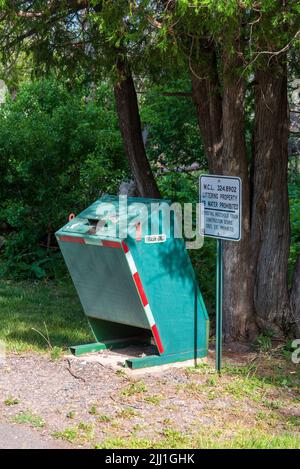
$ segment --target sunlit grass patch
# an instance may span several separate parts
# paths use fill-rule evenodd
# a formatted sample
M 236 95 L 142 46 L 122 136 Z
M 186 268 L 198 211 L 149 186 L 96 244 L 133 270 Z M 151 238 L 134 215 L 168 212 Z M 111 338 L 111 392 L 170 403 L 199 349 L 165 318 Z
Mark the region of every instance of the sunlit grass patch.
M 238 432 L 234 435 L 226 438 L 221 431 L 217 431 L 210 434 L 201 433 L 192 437 L 177 431 L 168 429 L 163 433 L 161 437 L 154 440 L 134 437 L 126 438 L 119 437 L 109 438 L 94 446 L 98 449 L 145 449 L 149 448 L 160 449 L 300 449 L 300 437 L 287 432 L 279 435 L 265 433 L 255 430 Z
M 33 427 L 41 428 L 45 426 L 45 422 L 39 415 L 35 414 L 30 411 L 23 411 L 14 417 L 14 421 L 15 423 L 24 424 L 28 424 Z
M 76 293 L 70 281 L 67 278 L 65 282 L 26 282 L 0 281 L 0 340 L 4 341 L 8 350 L 16 352 L 33 351 L 43 352 L 49 350 L 49 344 L 37 331 L 41 332 L 47 339 L 48 334 L 51 345 L 51 358 L 56 359 L 60 357 L 63 349 L 71 345 L 85 343 L 93 340 Z
M 86 442 L 91 442 L 94 438 L 94 426 L 88 423 L 80 422 L 79 424 L 73 427 L 68 427 L 61 431 L 52 432 L 52 436 L 57 439 L 61 439 L 68 442 L 82 444 Z
M 144 382 L 143 381 L 140 381 L 132 383 L 121 391 L 121 394 L 126 397 L 130 397 L 135 395 L 147 392 L 147 388 Z
M 7 406 L 11 406 L 18 405 L 20 403 L 19 399 L 15 398 L 14 398 L 11 396 L 8 397 L 8 398 L 4 400 L 4 405 Z

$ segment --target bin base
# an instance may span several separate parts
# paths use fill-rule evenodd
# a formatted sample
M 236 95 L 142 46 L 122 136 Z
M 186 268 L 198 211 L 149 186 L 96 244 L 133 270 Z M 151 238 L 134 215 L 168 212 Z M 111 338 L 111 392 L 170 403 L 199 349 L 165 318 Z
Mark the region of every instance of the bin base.
M 132 337 L 130 338 L 126 338 L 110 340 L 88 344 L 72 346 L 70 348 L 71 353 L 76 356 L 80 356 L 84 354 L 89 353 L 97 352 L 102 350 L 120 348 L 124 348 L 130 345 L 137 343 L 138 339 Z
M 142 357 L 130 358 L 125 361 L 124 366 L 131 369 L 138 369 L 180 362 L 194 359 L 196 364 L 197 360 L 207 356 L 207 349 L 198 349 L 197 352 L 193 351 L 172 354 L 152 355 L 147 355 Z M 130 337 L 132 338 L 110 340 L 102 342 L 73 346 L 70 347 L 70 350 L 73 355 L 78 356 L 89 353 L 97 352 L 102 350 L 126 348 L 130 345 L 141 345 L 141 341 L 137 338 Z
M 207 356 L 207 350 L 201 349 L 200 350 L 180 353 L 174 354 L 152 355 L 137 358 L 127 359 L 125 362 L 125 366 L 132 369 L 138 369 L 168 364 L 185 361 L 189 360 L 194 359 L 196 365 L 197 359 L 203 358 Z

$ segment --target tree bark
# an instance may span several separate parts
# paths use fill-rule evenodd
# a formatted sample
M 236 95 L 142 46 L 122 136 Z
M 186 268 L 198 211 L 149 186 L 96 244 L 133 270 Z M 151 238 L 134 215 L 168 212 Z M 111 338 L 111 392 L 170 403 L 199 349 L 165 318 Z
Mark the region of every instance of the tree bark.
M 216 54 L 211 44 L 202 51 L 204 54 L 198 64 L 194 66 L 191 74 L 193 99 L 196 106 L 200 131 L 202 136 L 208 161 L 210 172 L 215 174 L 234 175 L 241 177 L 243 185 L 243 205 L 242 238 L 240 242 L 224 242 L 224 285 L 223 302 L 224 324 L 223 331 L 225 341 L 229 342 L 246 340 L 252 337 L 256 330 L 252 293 L 253 283 L 250 265 L 250 230 L 249 225 L 250 211 L 248 165 L 245 141 L 244 110 L 245 82 L 237 74 L 236 69 L 240 64 L 236 56 L 224 55 L 222 59 L 223 65 L 223 96 L 221 96 Z
M 281 59 L 276 59 L 256 72 L 255 83 L 255 118 L 253 168 L 253 195 L 251 228 L 252 260 L 255 280 L 254 289 L 254 303 L 259 327 L 265 329 L 272 329 L 278 333 L 286 330 L 290 321 L 290 310 L 288 286 L 288 260 L 290 236 L 288 186 L 287 176 L 289 123 L 287 89 L 287 75 L 286 56 Z
M 118 80 L 114 87 L 114 91 L 117 111 L 120 129 L 125 150 L 136 184 L 139 195 L 143 197 L 154 198 L 160 198 L 160 193 L 147 158 L 143 141 L 139 111 L 136 92 L 131 72 L 129 66 L 122 59 L 118 58 L 116 63 L 118 75 Z
M 197 110 L 198 122 L 204 145 L 210 172 L 217 174 L 222 174 L 222 150 L 223 146 L 222 127 L 222 98 L 220 94 L 220 84 L 217 69 L 217 61 L 214 46 L 210 45 L 203 50 L 202 65 L 194 64 L 191 71 L 192 93 L 192 97 Z
M 224 90 L 223 99 L 223 173 L 228 175 L 239 176 L 242 181 L 242 240 L 238 242 L 224 241 L 224 297 L 223 301 L 224 307 L 224 339 L 228 341 L 237 340 L 248 340 L 252 338 L 257 330 L 254 317 L 253 298 L 252 294 L 253 288 L 253 278 L 250 259 L 250 207 L 248 161 L 245 139 L 245 120 L 244 116 L 245 100 L 245 83 L 238 70 L 241 66 L 240 59 L 235 55 L 224 53 L 223 60 L 223 86 Z

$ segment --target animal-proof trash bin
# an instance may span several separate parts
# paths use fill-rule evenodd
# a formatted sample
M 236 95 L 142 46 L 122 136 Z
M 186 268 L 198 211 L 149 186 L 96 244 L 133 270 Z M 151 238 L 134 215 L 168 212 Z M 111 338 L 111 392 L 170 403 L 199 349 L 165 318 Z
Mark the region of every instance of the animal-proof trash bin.
M 55 234 L 97 343 L 71 347 L 71 351 L 76 355 L 105 349 L 126 347 L 140 342 L 153 344 L 154 354 L 126 360 L 126 365 L 132 368 L 140 368 L 207 356 L 209 322 L 204 302 L 183 240 L 174 236 L 174 227 L 177 222 L 176 217 L 171 215 L 171 228 L 166 235 L 166 221 L 157 205 L 163 203 L 165 207 L 169 207 L 171 202 L 159 200 L 136 198 L 126 198 L 126 207 L 121 206 L 119 197 L 103 197 L 70 221 Z M 124 238 L 125 231 L 129 225 L 131 232 Z M 142 208 L 136 213 L 137 203 Z

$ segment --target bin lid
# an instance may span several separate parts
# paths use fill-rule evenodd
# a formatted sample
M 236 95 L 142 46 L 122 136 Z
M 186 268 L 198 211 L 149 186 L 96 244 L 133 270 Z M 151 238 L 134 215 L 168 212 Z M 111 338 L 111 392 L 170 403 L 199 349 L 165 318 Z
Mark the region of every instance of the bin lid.
M 163 203 L 170 204 L 170 200 L 161 199 L 139 198 L 125 198 L 114 196 L 105 196 L 100 199 L 96 200 L 93 204 L 84 210 L 77 216 L 71 220 L 55 234 L 60 235 L 63 233 L 78 235 L 89 236 L 102 239 L 107 238 L 118 239 L 118 226 L 121 226 L 122 222 L 133 226 L 135 222 L 144 223 L 152 216 L 154 211 L 159 210 L 158 206 L 150 204 L 159 204 Z

